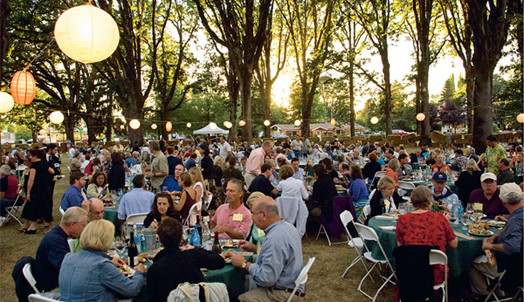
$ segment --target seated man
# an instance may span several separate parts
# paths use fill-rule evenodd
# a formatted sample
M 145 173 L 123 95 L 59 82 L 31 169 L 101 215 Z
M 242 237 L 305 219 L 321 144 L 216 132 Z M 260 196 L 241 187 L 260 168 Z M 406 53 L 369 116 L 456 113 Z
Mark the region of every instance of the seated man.
M 190 156 L 190 158 L 186 161 L 185 166 L 186 170 L 190 170 L 189 169 L 196 166 L 196 162 L 197 158 L 198 157 L 196 153 L 192 153 Z
M 252 219 L 251 212 L 242 204 L 243 190 L 243 183 L 239 180 L 235 179 L 231 179 L 228 183 L 225 194 L 227 203 L 220 206 L 216 211 L 210 222 L 210 226 L 214 232 L 218 232 L 220 237 L 223 237 L 235 239 L 246 239 L 252 227 Z
M 340 164 L 339 162 L 338 170 L 342 176 L 342 180 L 341 178 L 334 178 L 334 182 L 337 184 L 339 184 L 346 188 L 348 187 L 351 180 L 350 173 L 350 166 L 345 162 L 341 162 Z
M 398 172 L 398 173 L 400 176 L 400 178 L 408 178 L 412 176 L 413 170 L 413 169 L 409 163 L 409 158 L 407 154 L 403 153 L 399 155 L 398 159 L 400 164 L 400 168 Z
M 300 168 L 299 165 L 300 161 L 298 157 L 295 157 L 291 159 L 291 164 L 295 172 L 293 178 L 301 180 L 304 180 L 306 176 L 305 173 L 304 169 Z
M 36 257 L 34 265 L 32 268 L 33 276 L 37 282 L 36 287 L 41 291 L 49 291 L 58 287 L 58 281 L 59 271 L 64 257 L 70 250 L 67 239 L 68 237 L 75 238 L 79 237 L 87 223 L 87 212 L 83 209 L 75 206 L 67 209 L 62 218 L 59 226 L 55 227 L 46 233 L 40 244 L 36 253 Z
M 272 170 L 270 164 L 263 164 L 261 168 L 262 173 L 255 178 L 251 183 L 248 189 L 249 193 L 257 192 L 261 192 L 265 195 L 272 195 L 274 196 L 278 194 L 278 189 L 274 188 L 269 179 L 272 175 Z
M 204 278 L 200 269 L 205 268 L 213 270 L 223 268 L 225 265 L 224 259 L 219 255 L 201 248 L 189 249 L 181 251 L 178 244 L 180 241 L 182 233 L 182 226 L 176 219 L 170 218 L 166 218 L 161 221 L 157 231 L 159 240 L 165 249 L 161 251 L 156 255 L 153 263 L 147 273 L 147 290 L 150 301 L 166 301 L 170 292 L 178 287 L 178 285 L 185 282 L 194 283 L 205 282 Z
M 258 288 L 247 292 L 239 296 L 239 301 L 286 301 L 289 297 L 295 286 L 295 281 L 303 268 L 302 244 L 300 235 L 295 227 L 281 218 L 278 213 L 278 208 L 274 200 L 266 196 L 256 200 L 253 206 L 253 219 L 257 227 L 265 232 L 265 238 L 255 263 L 247 262 L 241 253 L 237 252 L 229 252 L 227 257 L 231 257 L 232 263 L 235 267 L 240 267 L 250 274 Z M 257 252 L 257 245 L 244 241 L 240 243 L 240 248 L 245 251 Z M 292 301 L 303 301 L 305 294 L 305 288 L 302 284 L 298 289 Z
M 499 189 L 497 188 L 496 177 L 494 173 L 488 172 L 481 175 L 481 189 L 477 189 L 471 192 L 468 203 L 472 203 L 475 208 L 475 203 L 481 204 L 482 209 L 483 213 L 487 215 L 487 217 L 492 219 L 499 215 L 507 216 L 508 212 L 507 208 L 503 205 L 502 201 L 499 196 Z
M 161 187 L 167 187 L 167 191 L 171 193 L 176 195 L 180 195 L 182 191 L 182 188 L 180 184 L 180 174 L 181 174 L 185 171 L 185 167 L 181 164 L 178 164 L 174 169 L 174 175 L 168 175 L 165 179 Z
M 5 217 L 7 213 L 5 209 L 7 207 L 13 206 L 16 199 L 18 195 L 17 190 L 19 185 L 19 181 L 15 176 L 11 174 L 11 168 L 7 165 L 2 165 L 0 168 L 0 209 L 1 213 L 0 222 L 0 226 L 4 223 Z
M 432 180 L 432 185 L 429 185 L 429 188 L 433 191 L 434 195 L 434 200 L 445 206 L 449 209 L 455 204 L 459 205 L 459 200 L 457 195 L 446 185 L 447 177 L 444 172 L 438 172 L 433 175 Z
M 91 198 L 89 200 L 88 221 L 92 221 L 96 220 L 103 219 L 104 213 L 104 206 L 103 201 L 97 198 Z
M 143 174 L 138 174 L 133 178 L 133 182 L 134 188 L 133 190 L 123 195 L 118 210 L 118 219 L 124 221 L 129 215 L 143 213 L 149 213 L 151 210 L 151 206 L 153 202 L 155 195 L 151 192 L 145 190 L 145 178 Z
M 474 261 L 473 268 L 470 272 L 471 291 L 478 295 L 486 295 L 488 294 L 486 281 L 481 272 L 487 273 L 492 276 L 498 277 L 503 270 L 506 269 L 508 260 L 511 255 L 516 254 L 522 251 L 523 233 L 523 211 L 524 205 L 522 192 L 519 186 L 514 183 L 508 183 L 500 187 L 500 197 L 504 205 L 510 213 L 506 226 L 494 235 L 483 240 L 482 249 L 494 252 L 496 260 L 496 266 L 492 266 L 488 263 L 484 262 Z
M 468 160 L 468 158 L 466 157 L 461 149 L 456 149 L 455 152 L 455 156 L 453 160 L 452 161 L 451 168 L 457 171 L 464 171 L 466 168 L 466 164 Z
M 504 158 L 500 159 L 498 164 L 500 173 L 497 176 L 497 183 L 499 186 L 504 184 L 507 183 L 511 183 L 515 182 L 515 178 L 513 172 L 510 168 L 510 163 L 508 159 L 507 158 Z
M 70 175 L 70 186 L 68 187 L 61 200 L 61 208 L 64 212 L 70 207 L 82 207 L 86 210 L 88 207 L 88 202 L 87 197 L 82 191 L 86 183 L 85 177 L 84 173 L 80 172 L 72 172 Z

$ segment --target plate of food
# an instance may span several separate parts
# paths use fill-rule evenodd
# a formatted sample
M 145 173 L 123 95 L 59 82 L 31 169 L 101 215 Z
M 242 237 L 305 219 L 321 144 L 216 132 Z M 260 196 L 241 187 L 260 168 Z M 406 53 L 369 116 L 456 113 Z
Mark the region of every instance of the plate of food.
M 223 247 L 228 248 L 233 248 L 237 247 L 237 245 L 239 241 L 240 240 L 228 239 L 223 242 Z
M 489 237 L 493 235 L 494 234 L 492 231 L 483 229 L 475 228 L 473 228 L 468 231 L 468 232 L 473 235 L 483 237 Z
M 135 271 L 135 270 L 127 265 L 125 265 L 121 267 L 118 267 L 119 271 L 121 271 L 124 275 L 128 277 L 132 277 L 134 275 Z
M 494 227 L 501 228 L 505 226 L 506 224 L 506 222 L 502 221 L 489 220 L 487 223 L 490 227 Z

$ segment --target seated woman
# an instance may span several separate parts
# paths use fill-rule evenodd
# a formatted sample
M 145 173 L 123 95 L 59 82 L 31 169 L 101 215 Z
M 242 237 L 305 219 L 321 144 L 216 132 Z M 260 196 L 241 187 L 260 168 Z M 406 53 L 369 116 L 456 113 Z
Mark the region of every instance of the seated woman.
M 399 188 L 398 182 L 399 180 L 399 176 L 398 171 L 400 168 L 400 164 L 398 160 L 399 159 L 391 159 L 388 163 L 385 172 L 386 176 L 388 176 L 392 178 L 395 182 L 395 190 Z
M 376 172 L 383 170 L 380 163 L 378 163 L 379 157 L 376 151 L 372 151 L 368 156 L 369 160 L 369 162 L 365 164 L 363 170 L 362 169 L 363 174 L 363 178 L 367 178 L 368 179 L 368 183 L 372 183 Z
M 171 217 L 173 218 L 176 217 L 176 212 L 172 197 L 169 193 L 165 192 L 160 192 L 155 195 L 154 200 L 152 204 L 152 209 L 150 213 L 149 213 L 144 220 L 144 227 L 148 228 L 157 228 L 160 222 L 164 219 Z
M 459 176 L 457 181 L 455 183 L 458 189 L 458 194 L 459 200 L 461 200 L 463 204 L 464 209 L 465 209 L 469 199 L 471 192 L 477 189 L 481 188 L 480 178 L 482 174 L 475 160 L 469 159 L 466 164 L 466 171 L 462 171 Z
M 351 180 L 348 189 L 349 194 L 352 198 L 354 205 L 361 208 L 365 206 L 369 198 L 369 194 L 367 186 L 363 180 L 362 171 L 359 166 L 353 165 L 350 168 L 350 174 Z
M 337 179 L 338 179 L 339 176 L 337 171 L 334 170 L 334 168 L 332 160 L 329 158 L 324 158 L 321 162 L 322 165 L 325 171 L 325 174 L 327 174 L 330 176 L 332 180 Z
M 293 178 L 294 172 L 294 168 L 290 165 L 285 165 L 280 167 L 279 174 L 280 181 L 276 188 L 280 191 L 282 196 L 300 197 L 305 200 L 309 200 L 309 195 L 303 182 L 303 181 Z
M 401 196 L 399 196 L 395 189 L 395 181 L 391 177 L 387 176 L 383 176 L 378 182 L 377 189 L 372 192 L 370 196 L 369 204 L 371 211 L 366 220 L 365 223 L 367 226 L 369 220 L 373 217 L 381 214 L 388 213 L 392 212 L 398 208 L 399 204 L 404 201 Z
M 263 242 L 265 238 L 265 232 L 261 229 L 258 228 L 255 223 L 253 223 L 251 231 L 248 237 L 247 241 L 256 245 L 262 245 Z M 267 196 L 260 192 L 256 191 L 258 192 L 255 192 L 251 193 L 246 201 L 246 206 L 251 210 L 253 205 L 256 200 L 262 197 Z
M 105 172 L 96 171 L 91 179 L 87 188 L 87 198 L 98 198 L 104 200 L 104 201 L 111 200 L 111 194 L 107 186 L 107 178 Z
M 61 265 L 59 276 L 60 300 L 65 301 L 115 301 L 117 296 L 119 297 L 130 298 L 138 295 L 145 283 L 145 268 L 141 263 L 134 267 L 136 271 L 132 278 L 127 277 L 111 262 L 111 258 L 106 254 L 108 250 L 112 245 L 114 234 L 114 226 L 111 222 L 101 219 L 92 221 L 87 225 L 80 236 L 80 245 L 82 249 L 80 252 L 66 254 Z
M 322 215 L 326 217 L 328 222 L 331 222 L 332 218 L 333 199 L 337 194 L 336 188 L 332 177 L 328 174 L 327 174 L 322 164 L 318 164 L 313 167 L 314 172 L 314 176 L 316 180 L 313 186 L 313 201 L 310 205 L 310 215 L 318 217 Z
M 399 216 L 396 228 L 396 237 L 398 246 L 405 245 L 418 245 L 437 246 L 442 252 L 446 253 L 446 245 L 452 248 L 457 248 L 458 244 L 458 240 L 449 223 L 449 214 L 444 215 L 430 210 L 433 202 L 433 192 L 428 188 L 424 186 L 417 186 L 410 195 L 412 204 L 415 210 L 412 212 Z M 442 265 L 437 265 L 434 269 L 434 284 L 441 284 L 444 280 L 444 269 Z
M 154 262 L 149 269 L 147 275 L 147 290 L 150 301 L 166 301 L 168 296 L 171 291 L 177 288 L 179 284 L 184 282 L 197 283 L 205 281 L 200 268 L 206 268 L 212 270 L 219 269 L 225 266 L 225 260 L 219 255 L 200 248 L 188 249 L 181 251 L 179 245 L 182 234 L 182 225 L 176 219 L 166 218 L 160 224 L 157 231 L 160 243 L 163 245 L 164 249 L 158 253 L 154 259 Z
M 186 171 L 180 175 L 180 183 L 182 187 L 182 192 L 181 197 L 178 203 L 173 206 L 177 212 L 177 219 L 182 223 L 188 218 L 190 209 L 196 201 L 196 191 L 191 187 L 192 183 L 191 176 Z

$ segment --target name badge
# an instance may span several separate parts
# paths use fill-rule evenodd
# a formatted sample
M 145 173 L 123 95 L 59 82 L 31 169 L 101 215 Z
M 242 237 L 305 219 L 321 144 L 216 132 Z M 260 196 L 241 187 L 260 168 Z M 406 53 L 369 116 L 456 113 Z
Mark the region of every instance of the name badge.
M 243 217 L 243 214 L 239 213 L 237 213 L 233 215 L 233 221 L 242 221 Z
M 482 211 L 483 209 L 483 204 L 481 203 L 474 203 L 473 205 L 473 209 L 476 211 Z
M 263 230 L 259 229 L 258 230 L 258 237 L 262 237 L 265 236 L 265 232 Z

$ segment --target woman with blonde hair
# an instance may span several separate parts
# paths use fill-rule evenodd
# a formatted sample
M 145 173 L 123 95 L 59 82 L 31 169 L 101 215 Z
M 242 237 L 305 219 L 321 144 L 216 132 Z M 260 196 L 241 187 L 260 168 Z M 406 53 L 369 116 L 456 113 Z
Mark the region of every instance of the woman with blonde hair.
M 401 196 L 399 196 L 395 189 L 395 182 L 390 176 L 384 176 L 379 179 L 377 186 L 377 189 L 373 191 L 370 195 L 369 205 L 371 212 L 368 214 L 366 213 L 367 218 L 365 223 L 367 226 L 369 219 L 375 216 L 386 213 L 390 213 L 397 209 L 400 203 L 404 201 Z
M 398 170 L 400 169 L 400 164 L 398 160 L 399 159 L 393 158 L 395 159 L 392 159 L 388 162 L 387 167 L 385 172 L 386 176 L 388 176 L 392 178 L 395 182 L 395 190 L 399 188 L 398 182 L 399 180 Z
M 196 167 L 192 167 L 188 171 L 191 177 L 192 183 L 192 187 L 196 192 L 195 202 L 202 202 L 202 198 L 205 192 L 204 183 L 204 179 L 201 171 L 200 168 Z
M 135 273 L 131 279 L 127 277 L 111 262 L 111 258 L 107 256 L 107 252 L 112 245 L 114 234 L 114 226 L 111 222 L 102 219 L 90 222 L 85 228 L 80 236 L 80 245 L 82 249 L 80 252 L 66 254 L 61 265 L 59 276 L 60 299 L 64 301 L 115 301 L 117 297 L 131 298 L 138 295 L 145 284 L 145 268 L 141 263 L 134 267 Z
M 455 184 L 458 189 L 458 198 L 462 201 L 464 208 L 468 204 L 469 196 L 473 190 L 481 188 L 481 183 L 480 178 L 482 174 L 475 160 L 473 159 L 469 159 L 466 164 L 466 171 L 461 172 Z

